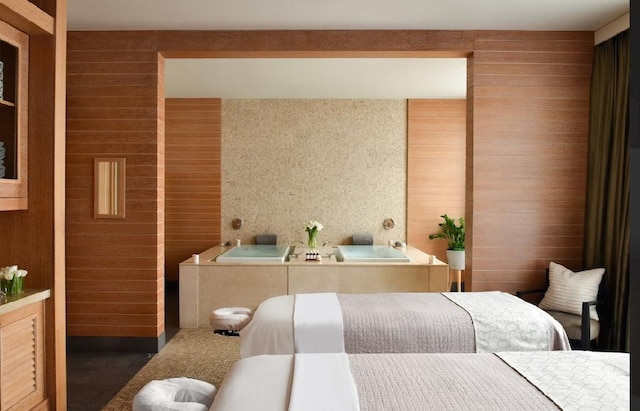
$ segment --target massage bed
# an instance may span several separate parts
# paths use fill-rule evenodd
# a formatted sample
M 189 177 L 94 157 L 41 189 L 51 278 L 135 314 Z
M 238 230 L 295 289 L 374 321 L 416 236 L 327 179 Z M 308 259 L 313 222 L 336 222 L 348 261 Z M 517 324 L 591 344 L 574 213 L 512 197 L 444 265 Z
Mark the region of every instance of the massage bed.
M 355 353 L 442 353 L 570 350 L 568 338 L 562 326 L 548 314 L 534 305 L 510 294 L 497 291 L 459 293 L 400 293 L 354 294 L 318 293 L 277 296 L 263 301 L 255 310 L 251 320 L 240 332 L 240 353 L 242 358 L 264 354 L 324 353 L 338 352 Z
M 574 351 L 535 351 L 527 352 L 441 354 L 399 353 L 379 354 L 314 353 L 286 355 L 264 355 L 241 359 L 231 367 L 209 411 L 305 411 L 328 410 L 336 411 L 403 410 L 570 410 L 585 409 L 630 410 L 629 353 Z

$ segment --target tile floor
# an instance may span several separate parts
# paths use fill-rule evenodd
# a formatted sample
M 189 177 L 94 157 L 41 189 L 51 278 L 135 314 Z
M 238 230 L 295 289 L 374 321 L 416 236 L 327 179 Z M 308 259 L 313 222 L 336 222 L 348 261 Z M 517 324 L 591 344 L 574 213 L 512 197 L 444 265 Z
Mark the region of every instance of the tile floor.
M 135 374 L 152 358 L 153 353 L 103 353 L 67 352 L 67 389 L 68 411 L 100 411 Z M 177 285 L 167 285 L 166 290 L 166 342 L 178 332 L 178 299 Z

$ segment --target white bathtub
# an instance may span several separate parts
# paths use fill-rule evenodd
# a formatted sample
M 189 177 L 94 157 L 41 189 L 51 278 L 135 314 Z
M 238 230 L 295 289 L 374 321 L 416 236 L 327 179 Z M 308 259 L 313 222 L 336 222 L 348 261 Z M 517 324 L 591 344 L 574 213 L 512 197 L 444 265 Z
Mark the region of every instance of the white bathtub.
M 337 247 L 336 256 L 337 262 L 373 262 L 396 263 L 410 263 L 411 259 L 406 255 L 397 249 L 390 246 L 380 245 L 342 245 Z
M 242 245 L 240 246 L 236 246 L 216 257 L 214 261 L 221 262 L 256 263 L 272 262 L 275 263 L 282 263 L 286 261 L 290 251 L 290 246 L 286 245 Z

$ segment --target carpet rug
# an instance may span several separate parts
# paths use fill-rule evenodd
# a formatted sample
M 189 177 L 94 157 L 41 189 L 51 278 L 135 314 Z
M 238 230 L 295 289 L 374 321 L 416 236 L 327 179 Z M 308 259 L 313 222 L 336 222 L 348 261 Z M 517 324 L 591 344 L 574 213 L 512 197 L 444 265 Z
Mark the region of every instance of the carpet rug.
M 133 398 L 138 391 L 147 383 L 152 380 L 176 377 L 186 377 L 193 378 L 208 382 L 219 388 L 228 370 L 239 358 L 239 337 L 225 336 L 214 334 L 207 327 L 198 329 L 181 329 L 166 345 L 161 351 L 153 356 L 149 361 L 116 395 L 103 409 L 103 411 L 114 411 L 131 410 Z

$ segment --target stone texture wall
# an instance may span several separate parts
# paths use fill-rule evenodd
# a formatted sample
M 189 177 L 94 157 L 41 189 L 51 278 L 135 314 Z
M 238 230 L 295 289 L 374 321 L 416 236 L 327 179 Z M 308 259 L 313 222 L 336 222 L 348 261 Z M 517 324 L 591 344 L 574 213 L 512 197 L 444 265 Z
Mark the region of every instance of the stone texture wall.
M 253 243 L 256 234 L 273 233 L 278 234 L 278 243 L 306 242 L 305 224 L 311 219 L 320 221 L 325 227 L 319 234 L 319 243 L 341 244 L 350 243 L 352 233 L 372 233 L 375 244 L 384 244 L 391 240 L 406 241 L 406 128 L 406 100 L 222 100 L 222 240 L 240 239 L 244 243 Z M 395 228 L 389 231 L 383 228 L 385 217 L 395 220 Z M 234 230 L 230 222 L 235 218 L 243 219 L 242 229 Z

